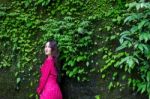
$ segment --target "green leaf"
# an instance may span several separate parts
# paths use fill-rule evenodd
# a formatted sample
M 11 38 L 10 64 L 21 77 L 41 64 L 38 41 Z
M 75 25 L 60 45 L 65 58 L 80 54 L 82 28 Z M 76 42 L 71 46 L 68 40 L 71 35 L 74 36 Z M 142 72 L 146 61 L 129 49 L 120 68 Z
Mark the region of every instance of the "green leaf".
M 78 71 L 78 68 L 76 67 L 74 69 L 73 67 L 73 72 L 75 75 Z
M 17 78 L 17 84 L 20 83 L 21 79 L 19 78 Z
M 138 26 L 133 25 L 131 29 L 130 30 L 132 34 L 133 34 L 138 31 Z
M 111 82 L 110 81 L 108 88 L 109 90 L 113 87 L 113 83 Z
M 127 75 L 123 75 L 122 78 L 122 80 L 125 80 L 126 76 Z
M 126 5 L 127 7 L 128 5 L 128 10 L 130 10 L 137 5 L 137 2 L 132 2 Z
M 68 63 L 68 65 L 73 66 L 75 65 L 75 61 L 74 60 L 70 60 Z
M 96 99 L 101 99 L 100 95 L 96 95 L 95 98 Z
M 138 88 L 137 91 L 141 91 L 142 94 L 145 90 L 146 92 L 146 84 L 144 83 L 139 83 L 137 84 Z
M 150 81 L 150 71 L 148 71 L 147 74 L 146 78 L 149 83 Z
M 130 68 L 133 68 L 134 62 L 132 58 L 130 56 L 127 60 L 127 63 Z
M 89 62 L 87 60 L 86 64 L 87 68 L 89 66 Z
M 122 45 L 116 48 L 116 51 L 118 51 L 122 50 L 128 46 L 125 46 L 125 44 Z
M 132 16 L 128 16 L 124 21 L 124 23 L 131 22 L 133 20 L 134 20 L 138 19 L 138 16 L 136 14 L 132 14 Z
M 71 77 L 75 74 L 73 72 L 69 72 L 69 77 Z
M 106 76 L 105 74 L 102 74 L 102 75 L 103 80 Z
M 141 28 L 145 25 L 143 24 L 147 24 L 145 23 L 149 21 L 149 20 L 144 19 L 146 20 L 142 20 L 138 25 L 138 29 L 143 29 Z
M 79 74 L 84 72 L 84 69 L 80 69 L 78 72 Z
M 132 79 L 130 78 L 128 78 L 128 85 L 131 85 L 132 81 Z
M 86 57 L 82 56 L 78 56 L 77 58 L 77 62 L 82 61 L 84 61 L 82 60 Z
M 150 41 L 150 33 L 142 33 L 139 35 L 139 39 L 140 41 L 144 40 L 146 44 L 149 39 Z
M 44 1 L 42 0 L 38 0 L 37 3 L 38 4 L 42 3 Z
M 84 29 L 80 27 L 79 27 L 77 31 L 80 33 L 84 33 Z
M 111 27 L 112 26 L 105 26 L 106 30 L 109 31 L 110 31 Z
M 81 80 L 79 76 L 78 75 L 77 79 L 79 82 Z

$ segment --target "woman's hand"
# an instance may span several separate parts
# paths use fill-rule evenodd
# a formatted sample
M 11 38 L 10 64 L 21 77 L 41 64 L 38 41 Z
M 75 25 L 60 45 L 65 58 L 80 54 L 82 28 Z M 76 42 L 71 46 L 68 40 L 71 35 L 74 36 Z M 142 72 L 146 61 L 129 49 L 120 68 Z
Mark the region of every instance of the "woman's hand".
M 37 94 L 40 95 L 41 91 L 39 87 L 36 89 Z

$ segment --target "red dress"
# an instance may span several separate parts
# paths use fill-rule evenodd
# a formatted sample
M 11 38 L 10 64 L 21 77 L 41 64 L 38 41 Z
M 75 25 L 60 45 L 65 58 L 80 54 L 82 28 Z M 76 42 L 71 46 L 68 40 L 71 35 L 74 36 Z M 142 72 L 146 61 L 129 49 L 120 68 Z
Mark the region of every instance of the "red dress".
M 53 60 L 52 56 L 51 56 L 47 58 L 44 63 L 41 67 L 40 69 L 41 75 L 39 83 L 39 85 L 36 91 L 37 91 L 37 92 L 40 97 L 40 99 L 62 99 L 62 95 L 61 91 L 57 82 L 57 73 L 56 69 L 54 65 L 54 58 Z

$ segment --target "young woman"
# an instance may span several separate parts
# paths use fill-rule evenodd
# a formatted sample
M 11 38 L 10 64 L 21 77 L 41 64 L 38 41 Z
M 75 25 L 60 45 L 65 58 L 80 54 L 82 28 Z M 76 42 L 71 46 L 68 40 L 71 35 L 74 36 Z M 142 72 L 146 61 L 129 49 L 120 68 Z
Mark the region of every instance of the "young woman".
M 45 50 L 44 48 L 45 53 L 47 56 L 47 57 L 44 62 L 42 66 L 40 68 L 41 76 L 39 82 L 39 84 L 36 90 L 40 98 L 41 99 L 62 99 L 62 94 L 59 86 L 57 80 L 57 75 L 56 62 L 58 54 L 57 51 L 57 43 L 55 41 L 51 40 L 52 41 L 48 41 L 45 45 Z

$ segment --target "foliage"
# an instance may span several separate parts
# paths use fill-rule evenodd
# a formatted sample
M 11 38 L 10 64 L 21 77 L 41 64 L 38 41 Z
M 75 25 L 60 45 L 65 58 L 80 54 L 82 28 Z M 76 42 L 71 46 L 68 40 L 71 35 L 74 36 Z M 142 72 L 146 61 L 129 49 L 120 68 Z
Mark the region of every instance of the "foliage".
M 101 51 L 105 54 L 103 58 L 105 61 L 106 65 L 102 66 L 100 63 L 100 71 L 102 74 L 102 78 L 106 78 L 106 74 L 111 74 L 112 81 L 109 83 L 108 88 L 110 89 L 116 86 L 120 87 L 120 91 L 124 87 L 117 78 L 122 70 L 124 73 L 121 78 L 123 80 L 127 79 L 129 84 L 138 89 L 138 91 L 145 92 L 149 93 L 149 61 L 149 41 L 150 37 L 148 33 L 149 33 L 149 3 L 143 3 L 145 2 L 138 3 L 136 2 L 128 4 L 129 8 L 128 12 L 124 11 L 124 5 L 129 0 L 74 0 L 27 0 L 17 1 L 18 0 L 11 2 L 11 5 L 0 5 L 0 42 L 1 46 L 0 51 L 1 55 L 0 68 L 10 68 L 16 72 L 14 74 L 16 78 L 17 88 L 18 89 L 21 82 L 28 81 L 28 86 L 26 87 L 34 88 L 38 81 L 39 76 L 38 71 L 39 66 L 42 64 L 43 52 L 43 48 L 46 41 L 50 38 L 54 38 L 58 42 L 60 53 L 60 59 L 62 62 L 62 69 L 68 77 L 75 78 L 79 81 L 89 80 L 87 76 L 90 72 L 97 71 L 97 65 L 99 65 L 93 58 L 97 57 Z M 118 47 L 116 52 L 113 52 L 114 45 L 112 42 L 120 37 L 120 46 Z M 31 90 L 29 97 L 31 98 L 35 97 L 35 90 Z M 97 99 L 101 98 L 99 94 L 94 97 Z M 113 73 L 108 70 L 110 69 L 115 71 Z M 124 19 L 125 26 L 122 24 Z M 109 45 L 110 49 L 105 47 Z M 123 31 L 121 35 L 119 31 Z M 128 17 L 125 19 L 123 18 Z
M 90 52 L 90 48 L 85 48 L 92 45 L 88 45 L 92 43 L 91 38 L 92 31 L 88 28 L 90 22 L 85 20 L 80 21 L 80 20 L 75 19 L 68 16 L 69 17 L 64 17 L 64 19 L 59 20 L 53 19 L 49 19 L 45 20 L 44 25 L 40 27 L 43 31 L 43 33 L 46 32 L 46 33 L 42 35 L 41 39 L 41 43 L 42 41 L 46 41 L 47 38 L 53 38 L 57 40 L 59 45 L 59 48 L 62 54 L 61 59 L 62 60 L 64 60 L 63 69 L 64 70 L 65 70 L 67 75 L 70 77 L 77 77 L 75 76 L 81 74 L 85 73 L 87 76 L 87 71 L 85 71 L 85 68 L 79 64 L 79 63 L 88 61 L 90 57 L 89 50 Z M 77 76 L 78 80 L 80 80 L 80 76 Z M 86 80 L 86 78 L 83 79 Z M 68 56 L 69 54 L 69 58 Z
M 149 99 L 150 99 L 150 74 L 150 68 L 149 64 L 150 54 L 150 47 L 149 43 L 150 39 L 150 17 L 149 19 L 150 11 L 150 4 L 149 2 L 145 2 L 141 0 L 140 2 L 134 2 L 127 4 L 128 9 L 128 13 L 123 14 L 126 18 L 124 20 L 125 29 L 124 30 L 121 34 L 120 32 L 119 40 L 120 44 L 119 45 L 116 49 L 116 53 L 111 50 L 107 49 L 105 50 L 106 52 L 104 56 L 103 57 L 105 60 L 106 65 L 100 70 L 103 73 L 110 68 L 112 69 L 113 68 L 120 69 L 126 72 L 126 75 L 122 76 L 123 81 L 128 75 L 127 81 L 128 79 L 128 84 L 132 86 L 134 90 L 135 89 L 136 89 L 142 93 L 146 92 L 149 96 Z M 119 72 L 114 72 L 112 78 L 114 78 L 115 79 Z M 113 85 L 112 81 L 109 85 L 109 87 L 110 89 Z
M 55 1 L 60 1 L 58 0 L 25 0 L 24 4 L 25 4 L 26 7 L 33 5 L 36 6 L 40 6 L 45 7 L 49 5 L 51 3 Z
M 19 90 L 19 87 L 20 83 L 25 81 L 28 79 L 29 83 L 30 81 L 30 85 L 33 86 L 33 81 L 31 80 L 31 76 L 36 76 L 38 71 L 33 72 L 33 69 L 34 71 L 36 65 L 40 63 L 39 62 L 40 58 L 38 57 L 37 56 L 39 48 L 38 46 L 37 48 L 38 42 L 38 36 L 36 36 L 36 32 L 35 29 L 39 26 L 41 22 L 40 22 L 38 17 L 36 17 L 36 15 L 34 11 L 36 9 L 29 9 L 29 13 L 27 13 L 19 6 L 23 5 L 19 2 L 12 2 L 10 6 L 8 7 L 3 6 L 5 14 L 4 13 L 2 17 L 1 15 L 0 26 L 1 30 L 0 31 L 1 53 L 1 54 L 0 58 L 2 59 L 0 62 L 0 64 L 1 68 L 5 68 L 9 66 L 13 71 L 14 69 L 14 75 L 16 78 L 16 89 Z M 10 11 L 15 5 L 16 9 L 13 10 L 15 11 Z M 36 37 L 35 38 L 35 39 L 32 38 Z
M 60 60 L 64 63 L 60 65 L 62 65 L 62 69 L 68 77 L 76 78 L 79 81 L 83 81 L 88 80 L 87 75 L 90 70 L 90 65 L 89 61 L 92 55 L 93 54 L 89 54 L 93 50 L 90 48 L 93 46 L 92 37 L 93 31 L 94 30 L 90 29 L 91 23 L 88 19 L 80 19 L 71 17 L 67 15 L 62 18 L 56 18 L 52 15 L 48 14 L 49 15 L 43 15 L 50 11 L 50 8 L 45 8 L 47 9 L 40 12 L 43 12 L 39 14 L 37 6 L 30 5 L 26 5 L 27 1 L 13 1 L 9 7 L 5 5 L 1 5 L 0 12 L 0 29 L 1 27 L 0 34 L 0 42 L 1 46 L 0 51 L 1 55 L 0 68 L 6 68 L 8 67 L 14 70 L 14 75 L 16 78 L 16 89 L 19 90 L 21 83 L 26 82 L 26 80 L 28 84 L 27 88 L 31 87 L 32 88 L 37 85 L 39 74 L 37 67 L 39 67 L 42 63 L 42 58 L 44 54 L 43 51 L 44 45 L 48 39 L 52 38 L 56 40 L 58 44 L 60 52 Z M 33 94 L 31 91 L 29 97 L 32 98 L 35 96 L 35 89 Z M 40 2 L 45 6 L 48 4 L 43 4 L 46 1 Z M 87 46 L 92 46 L 88 48 Z
M 95 98 L 96 99 L 101 99 L 100 95 L 96 95 Z

